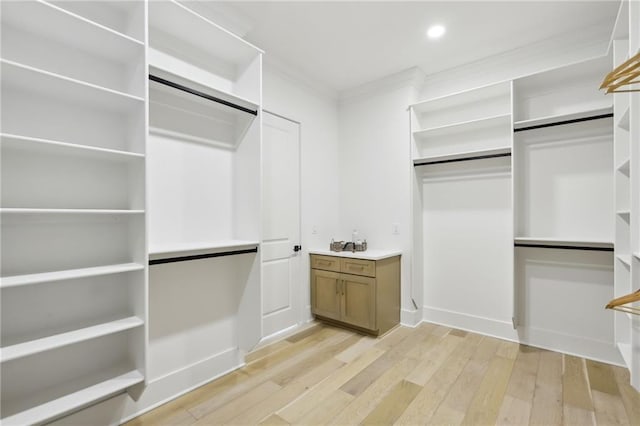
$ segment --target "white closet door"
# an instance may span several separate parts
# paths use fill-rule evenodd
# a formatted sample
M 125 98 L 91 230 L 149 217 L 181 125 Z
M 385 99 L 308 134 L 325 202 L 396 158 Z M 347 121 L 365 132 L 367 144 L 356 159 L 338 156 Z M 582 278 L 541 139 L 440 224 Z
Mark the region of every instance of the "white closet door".
M 300 319 L 302 307 L 300 265 L 302 251 L 294 251 L 294 246 L 300 245 L 300 151 L 299 124 L 265 112 L 263 118 L 263 203 L 262 272 L 263 299 L 262 303 L 263 323 L 263 336 L 267 336 L 297 324 Z

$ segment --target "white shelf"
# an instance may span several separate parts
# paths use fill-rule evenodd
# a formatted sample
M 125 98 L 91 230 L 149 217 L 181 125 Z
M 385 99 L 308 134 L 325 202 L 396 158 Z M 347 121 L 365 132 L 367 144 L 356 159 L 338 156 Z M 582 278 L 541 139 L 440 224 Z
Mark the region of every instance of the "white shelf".
M 72 48 L 93 53 L 111 60 L 126 63 L 143 54 L 144 48 L 144 43 L 59 7 L 43 1 L 9 1 L 2 4 L 2 24 L 12 26 L 38 35 L 46 39 L 51 39 Z
M 39 424 L 64 415 L 79 408 L 85 407 L 93 403 L 122 392 L 131 387 L 144 381 L 143 375 L 137 369 L 129 372 L 69 394 L 2 419 L 2 423 L 6 425 L 16 425 Z
M 133 113 L 141 109 L 144 104 L 144 99 L 139 97 L 75 79 L 70 78 L 7 60 L 0 60 L 3 82 L 3 89 L 12 88 L 48 96 L 61 101 L 69 101 L 82 104 L 87 107 L 94 106 L 123 113 Z
M 608 107 L 606 108 L 601 108 L 576 112 L 568 114 L 560 114 L 518 121 L 514 122 L 514 129 L 519 129 L 536 126 L 551 124 L 560 122 L 573 120 L 613 113 L 613 107 Z
M 616 169 L 622 173 L 627 176 L 630 176 L 630 159 L 626 159 L 628 160 L 623 161 Z
M 452 162 L 458 160 L 472 159 L 485 157 L 490 158 L 494 156 L 503 156 L 511 153 L 511 147 L 503 147 L 501 148 L 490 149 L 484 150 L 470 151 L 452 154 L 415 158 L 413 162 L 415 166 L 426 164 L 448 162 Z
M 634 252 L 633 255 L 637 260 L 640 260 L 640 252 Z
M 150 131 L 155 134 L 169 137 L 175 139 L 214 145 L 234 150 L 243 139 L 248 129 L 257 116 L 252 114 L 154 81 L 149 81 L 150 107 Z M 201 92 L 217 97 L 222 96 L 222 92 L 209 88 L 205 88 L 195 83 L 184 84 L 184 79 L 179 79 L 178 83 Z M 237 105 L 258 111 L 260 107 L 247 101 L 243 101 Z
M 99 209 L 58 209 L 36 208 L 0 208 L 0 213 L 5 214 L 22 214 L 35 215 L 39 214 L 74 215 L 131 215 L 144 214 L 145 210 L 121 210 Z
M 173 0 L 166 1 L 155 1 L 149 2 L 149 23 L 150 31 L 155 30 L 163 33 L 174 34 L 180 34 L 181 39 L 194 49 L 202 52 L 204 56 L 212 56 L 239 65 L 245 65 L 263 51 L 188 8 Z M 185 31 L 186 27 L 190 31 Z
M 498 115 L 486 117 L 438 126 L 423 129 L 413 132 L 414 136 L 419 139 L 427 137 L 435 137 L 447 134 L 454 133 L 471 132 L 490 127 L 497 127 L 503 124 L 508 131 L 510 131 L 511 115 L 509 114 L 501 114 Z
M 614 245 L 613 242 L 607 241 L 601 241 L 573 240 L 553 238 L 543 238 L 521 237 L 517 237 L 513 240 L 517 244 L 526 244 L 550 246 L 557 246 L 561 247 L 563 246 L 579 248 L 592 248 L 613 249 Z
M 209 242 L 189 243 L 175 244 L 151 247 L 149 250 L 149 260 L 166 259 L 166 258 L 192 256 L 220 253 L 253 249 L 259 246 L 259 241 L 235 240 L 222 240 Z
M 619 351 L 628 369 L 631 365 L 632 357 L 632 349 L 631 344 L 618 342 L 617 345 Z
M 617 259 L 628 266 L 631 266 L 631 256 L 629 255 L 623 255 L 621 254 L 616 256 Z
M 616 126 L 623 129 L 629 132 L 630 126 L 630 108 L 628 104 L 624 112 L 617 121 Z
M 144 325 L 144 321 L 137 317 L 130 317 L 105 323 L 72 331 L 17 344 L 2 348 L 1 353 L 0 362 L 5 362 L 32 355 L 65 346 L 108 335 L 113 334 Z
M 1 145 L 2 149 L 28 150 L 34 153 L 45 153 L 60 154 L 85 158 L 90 159 L 103 159 L 117 161 L 125 161 L 140 160 L 145 158 L 144 154 L 125 151 L 108 149 L 85 145 L 81 145 L 53 140 L 37 138 L 12 134 L 0 133 Z
M 427 113 L 435 110 L 446 109 L 473 103 L 480 103 L 488 99 L 510 96 L 510 82 L 499 82 L 501 83 L 487 85 L 447 95 L 424 100 L 412 104 L 408 107 L 419 113 Z
M 621 217 L 627 222 L 631 221 L 630 220 L 630 211 L 626 210 L 622 211 L 617 211 L 616 214 Z
M 148 57 L 150 74 L 160 77 L 201 92 L 248 109 L 258 111 L 260 105 L 255 101 L 215 86 L 215 78 L 211 77 L 209 73 L 197 67 L 163 52 L 153 48 L 148 48 Z
M 28 285 L 50 282 L 75 279 L 115 274 L 143 270 L 145 266 L 141 264 L 133 263 L 118 264 L 86 268 L 58 271 L 42 273 L 21 275 L 4 277 L 0 278 L 0 288 L 7 288 Z

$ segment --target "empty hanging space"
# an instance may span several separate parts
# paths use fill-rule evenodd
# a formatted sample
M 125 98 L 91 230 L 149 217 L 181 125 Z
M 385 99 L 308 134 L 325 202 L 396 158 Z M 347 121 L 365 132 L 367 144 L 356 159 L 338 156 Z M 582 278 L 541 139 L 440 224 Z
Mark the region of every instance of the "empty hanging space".
M 555 248 L 517 247 L 515 251 L 515 277 L 517 284 L 516 293 L 518 333 L 522 342 L 545 348 L 571 353 L 610 363 L 621 364 L 621 359 L 614 344 L 614 321 L 613 312 L 604 310 L 604 304 L 613 296 L 613 255 L 612 251 L 583 250 Z
M 613 155 L 612 118 L 601 119 L 517 132 L 514 141 L 514 166 L 518 172 L 515 176 L 516 212 L 516 238 L 531 238 L 539 240 L 563 240 L 568 243 L 584 241 L 613 243 L 613 177 L 612 173 Z
M 425 319 L 433 322 L 451 324 L 464 329 L 474 329 L 478 327 L 498 333 L 511 333 L 512 298 L 511 290 L 513 252 L 512 248 L 511 181 L 511 166 L 509 157 L 503 157 L 415 167 L 417 177 L 421 184 L 421 246 L 419 250 L 421 257 L 416 260 L 422 264 L 424 288 L 424 298 L 423 302 Z
M 415 164 L 440 161 L 468 156 L 489 156 L 509 153 L 511 144 L 511 128 L 510 81 L 416 103 L 410 106 L 412 113 L 412 134 L 415 142 L 413 156 Z

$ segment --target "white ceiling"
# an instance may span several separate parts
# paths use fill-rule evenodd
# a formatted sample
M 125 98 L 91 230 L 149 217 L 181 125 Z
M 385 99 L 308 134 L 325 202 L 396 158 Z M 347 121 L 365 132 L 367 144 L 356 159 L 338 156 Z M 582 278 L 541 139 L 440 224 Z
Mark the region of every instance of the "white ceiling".
M 425 73 L 433 73 L 569 32 L 587 29 L 601 23 L 613 27 L 619 3 L 615 1 L 463 1 L 305 2 L 220 2 L 225 9 L 233 10 L 237 22 L 244 22 L 244 37 L 273 56 L 333 90 L 340 91 L 416 66 L 420 66 Z M 429 41 L 425 35 L 426 28 L 435 23 L 445 24 L 448 32 L 438 41 Z

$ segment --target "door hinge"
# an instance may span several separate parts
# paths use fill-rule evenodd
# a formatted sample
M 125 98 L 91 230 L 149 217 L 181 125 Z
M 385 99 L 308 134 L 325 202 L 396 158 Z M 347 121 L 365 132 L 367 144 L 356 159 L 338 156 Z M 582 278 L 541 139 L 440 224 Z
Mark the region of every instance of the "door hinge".
M 300 245 L 294 245 L 293 251 L 296 252 L 300 251 L 302 250 L 302 246 Z

